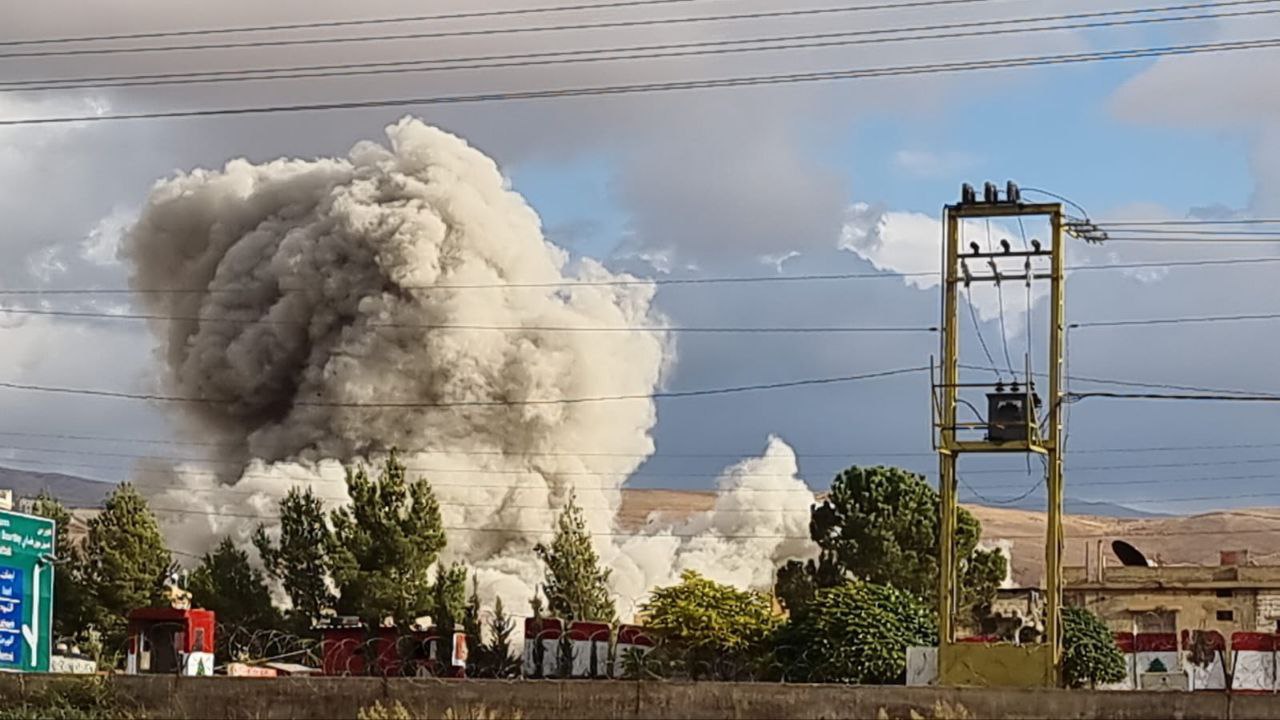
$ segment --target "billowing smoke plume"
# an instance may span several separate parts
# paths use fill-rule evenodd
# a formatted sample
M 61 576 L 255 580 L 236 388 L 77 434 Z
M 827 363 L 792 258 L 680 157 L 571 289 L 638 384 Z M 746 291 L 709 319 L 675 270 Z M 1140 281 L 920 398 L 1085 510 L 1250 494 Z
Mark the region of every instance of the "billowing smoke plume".
M 513 605 L 529 599 L 540 570 L 529 549 L 546 534 L 570 488 L 575 490 L 625 600 L 693 565 L 743 583 L 767 584 L 772 559 L 804 550 L 782 536 L 804 535 L 804 517 L 812 497 L 795 478 L 795 454 L 775 439 L 764 456 L 727 470 L 716 511 L 681 528 L 665 527 L 662 538 L 628 539 L 613 525 L 623 482 L 653 450 L 654 405 L 650 397 L 673 353 L 652 303 L 654 286 L 611 273 L 593 260 L 575 261 L 542 237 L 538 216 L 508 184 L 494 162 L 456 137 L 408 118 L 388 128 L 389 147 L 360 142 L 345 159 L 232 161 L 221 171 L 198 170 L 158 183 L 122 251 L 135 268 L 132 281 L 152 313 L 176 319 L 156 321 L 168 393 L 209 400 L 181 405 L 186 431 L 220 444 L 217 472 L 205 464 L 172 468 L 171 488 L 152 493 L 154 505 L 194 511 L 167 526 L 175 548 L 197 552 L 225 533 L 242 540 L 293 483 L 310 484 L 332 504 L 346 501 L 340 462 L 378 458 L 398 446 L 412 472 L 429 477 L 442 503 L 451 556 L 478 568 L 484 596 L 499 593 Z M 565 403 L 560 400 L 618 396 L 634 399 Z

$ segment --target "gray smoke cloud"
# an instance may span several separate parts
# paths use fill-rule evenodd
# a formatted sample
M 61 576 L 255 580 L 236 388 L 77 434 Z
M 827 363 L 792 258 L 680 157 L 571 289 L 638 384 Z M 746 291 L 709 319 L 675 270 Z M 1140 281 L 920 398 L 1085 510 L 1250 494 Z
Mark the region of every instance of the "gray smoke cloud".
M 169 472 L 172 487 L 152 492 L 154 505 L 191 510 L 166 528 L 176 547 L 199 552 L 225 533 L 242 541 L 292 484 L 309 484 L 332 505 L 345 502 L 341 462 L 378 460 L 392 447 L 400 448 L 411 471 L 429 478 L 440 498 L 450 538 L 448 556 L 476 567 L 484 596 L 502 595 L 511 604 L 528 601 L 541 571 L 530 550 L 546 534 L 570 489 L 576 491 L 604 557 L 621 569 L 614 578 L 620 597 L 633 597 L 670 576 L 685 542 L 623 545 L 614 522 L 624 481 L 653 450 L 654 392 L 674 355 L 649 283 L 566 285 L 577 281 L 633 280 L 588 259 L 576 261 L 544 239 L 538 218 L 492 160 L 457 137 L 409 118 L 387 128 L 388 146 L 359 142 L 344 159 L 231 161 L 221 170 L 193 170 L 158 183 L 120 251 L 133 267 L 132 283 L 150 312 L 172 318 L 154 321 L 166 392 L 211 400 L 181 405 L 187 431 L 224 444 L 215 472 L 200 464 L 177 465 Z M 795 476 L 794 453 L 778 473 L 802 490 L 792 510 L 813 500 Z M 781 540 L 767 538 L 751 555 L 770 560 Z M 605 402 L 542 402 L 621 395 L 642 398 Z M 742 555 L 744 541 L 726 538 L 724 552 Z M 598 332 L 590 328 L 633 327 L 630 332 Z M 716 521 L 700 521 L 699 527 L 714 535 Z

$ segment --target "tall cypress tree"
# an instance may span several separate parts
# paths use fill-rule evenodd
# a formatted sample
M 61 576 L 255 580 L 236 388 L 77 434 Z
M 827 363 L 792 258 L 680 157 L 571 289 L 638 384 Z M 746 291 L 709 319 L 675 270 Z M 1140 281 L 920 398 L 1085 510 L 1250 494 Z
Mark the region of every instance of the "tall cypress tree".
M 431 613 L 434 608 L 430 570 L 446 541 L 438 502 L 426 478 L 409 479 L 394 449 L 384 463 L 376 480 L 363 467 L 347 469 L 346 482 L 352 504 L 333 512 L 330 554 L 333 561 L 333 578 L 339 590 L 339 608 L 340 612 L 358 615 L 374 627 L 388 617 L 398 624 L 409 625 L 418 616 Z M 466 571 L 461 568 L 461 603 L 466 601 Z M 446 579 L 453 580 L 451 568 Z
M 581 509 L 577 506 L 575 494 L 571 492 L 558 521 L 555 535 L 550 546 L 539 543 L 533 550 L 547 567 L 543 589 L 548 599 L 548 609 L 551 615 L 569 620 L 580 620 L 612 622 L 616 619 L 616 607 L 608 588 L 611 571 L 601 566 Z
M 88 523 L 88 535 L 84 545 L 83 574 L 86 594 L 91 604 L 89 611 L 90 619 L 103 633 L 109 648 L 123 639 L 127 613 L 133 609 L 165 603 L 164 580 L 171 567 L 171 556 L 165 545 L 156 520 L 145 501 L 128 483 L 120 485 L 107 499 L 103 511 Z
M 279 503 L 280 533 L 278 543 L 271 540 L 263 526 L 259 525 L 253 537 L 253 542 L 261 557 L 268 574 L 281 582 L 292 603 L 292 618 L 297 626 L 304 627 L 319 618 L 322 611 L 333 607 L 335 600 L 328 586 L 331 568 L 329 553 L 330 535 L 322 502 L 309 487 L 304 490 L 294 486 Z
M 193 605 L 214 611 L 218 621 L 235 627 L 253 631 L 274 628 L 279 622 L 279 613 L 273 605 L 261 570 L 253 567 L 246 552 L 237 548 L 230 538 L 224 538 L 215 550 L 204 555 L 200 564 L 190 576 L 189 584 Z

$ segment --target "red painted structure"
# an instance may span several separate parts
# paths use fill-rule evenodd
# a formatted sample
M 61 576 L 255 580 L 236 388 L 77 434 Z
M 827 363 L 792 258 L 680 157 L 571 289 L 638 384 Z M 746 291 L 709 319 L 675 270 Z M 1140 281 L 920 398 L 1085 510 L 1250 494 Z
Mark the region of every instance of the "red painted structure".
M 131 611 L 128 615 L 127 635 L 129 640 L 126 659 L 126 672 L 133 674 L 200 674 L 195 669 L 203 662 L 208 666 L 203 668 L 210 675 L 213 671 L 213 655 L 215 651 L 215 612 L 201 609 L 144 608 Z
M 382 627 L 371 634 L 362 623 L 339 622 L 331 625 L 317 627 L 321 634 L 322 670 L 325 676 L 353 675 L 465 677 L 465 635 L 458 633 L 448 637 L 443 636 L 438 628 L 432 627 L 405 635 L 396 627 Z M 461 655 L 459 664 L 454 662 L 455 655 Z M 460 653 L 455 652 L 455 644 L 461 647 Z

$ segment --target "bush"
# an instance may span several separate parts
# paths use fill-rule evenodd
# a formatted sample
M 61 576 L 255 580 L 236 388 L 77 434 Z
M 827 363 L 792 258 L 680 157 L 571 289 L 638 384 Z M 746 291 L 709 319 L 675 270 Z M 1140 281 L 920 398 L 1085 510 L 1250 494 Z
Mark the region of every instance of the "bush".
M 1098 616 L 1084 608 L 1067 607 L 1062 610 L 1063 644 L 1064 651 L 1063 664 L 1064 680 L 1068 686 L 1075 688 L 1122 681 L 1126 674 L 1124 656 L 1117 644 L 1112 633 Z
M 664 674 L 685 674 L 695 679 L 704 678 L 723 680 L 755 679 L 768 658 L 771 637 L 780 619 L 774 614 L 770 598 L 760 593 L 742 590 L 710 580 L 693 571 L 684 571 L 678 585 L 655 589 L 641 609 L 646 628 L 660 641 L 660 646 L 645 663 L 648 672 Z
M 100 718 L 129 718 L 134 716 L 104 678 L 91 677 L 83 679 L 59 679 L 42 683 L 20 703 L 6 705 L 0 709 L 0 720 L 94 720 Z
M 794 613 L 778 637 L 777 655 L 786 679 L 815 682 L 840 682 L 866 684 L 904 683 L 908 646 L 931 646 L 937 644 L 937 631 L 933 611 L 912 595 L 892 587 L 850 580 L 841 586 L 817 590 L 811 602 Z

